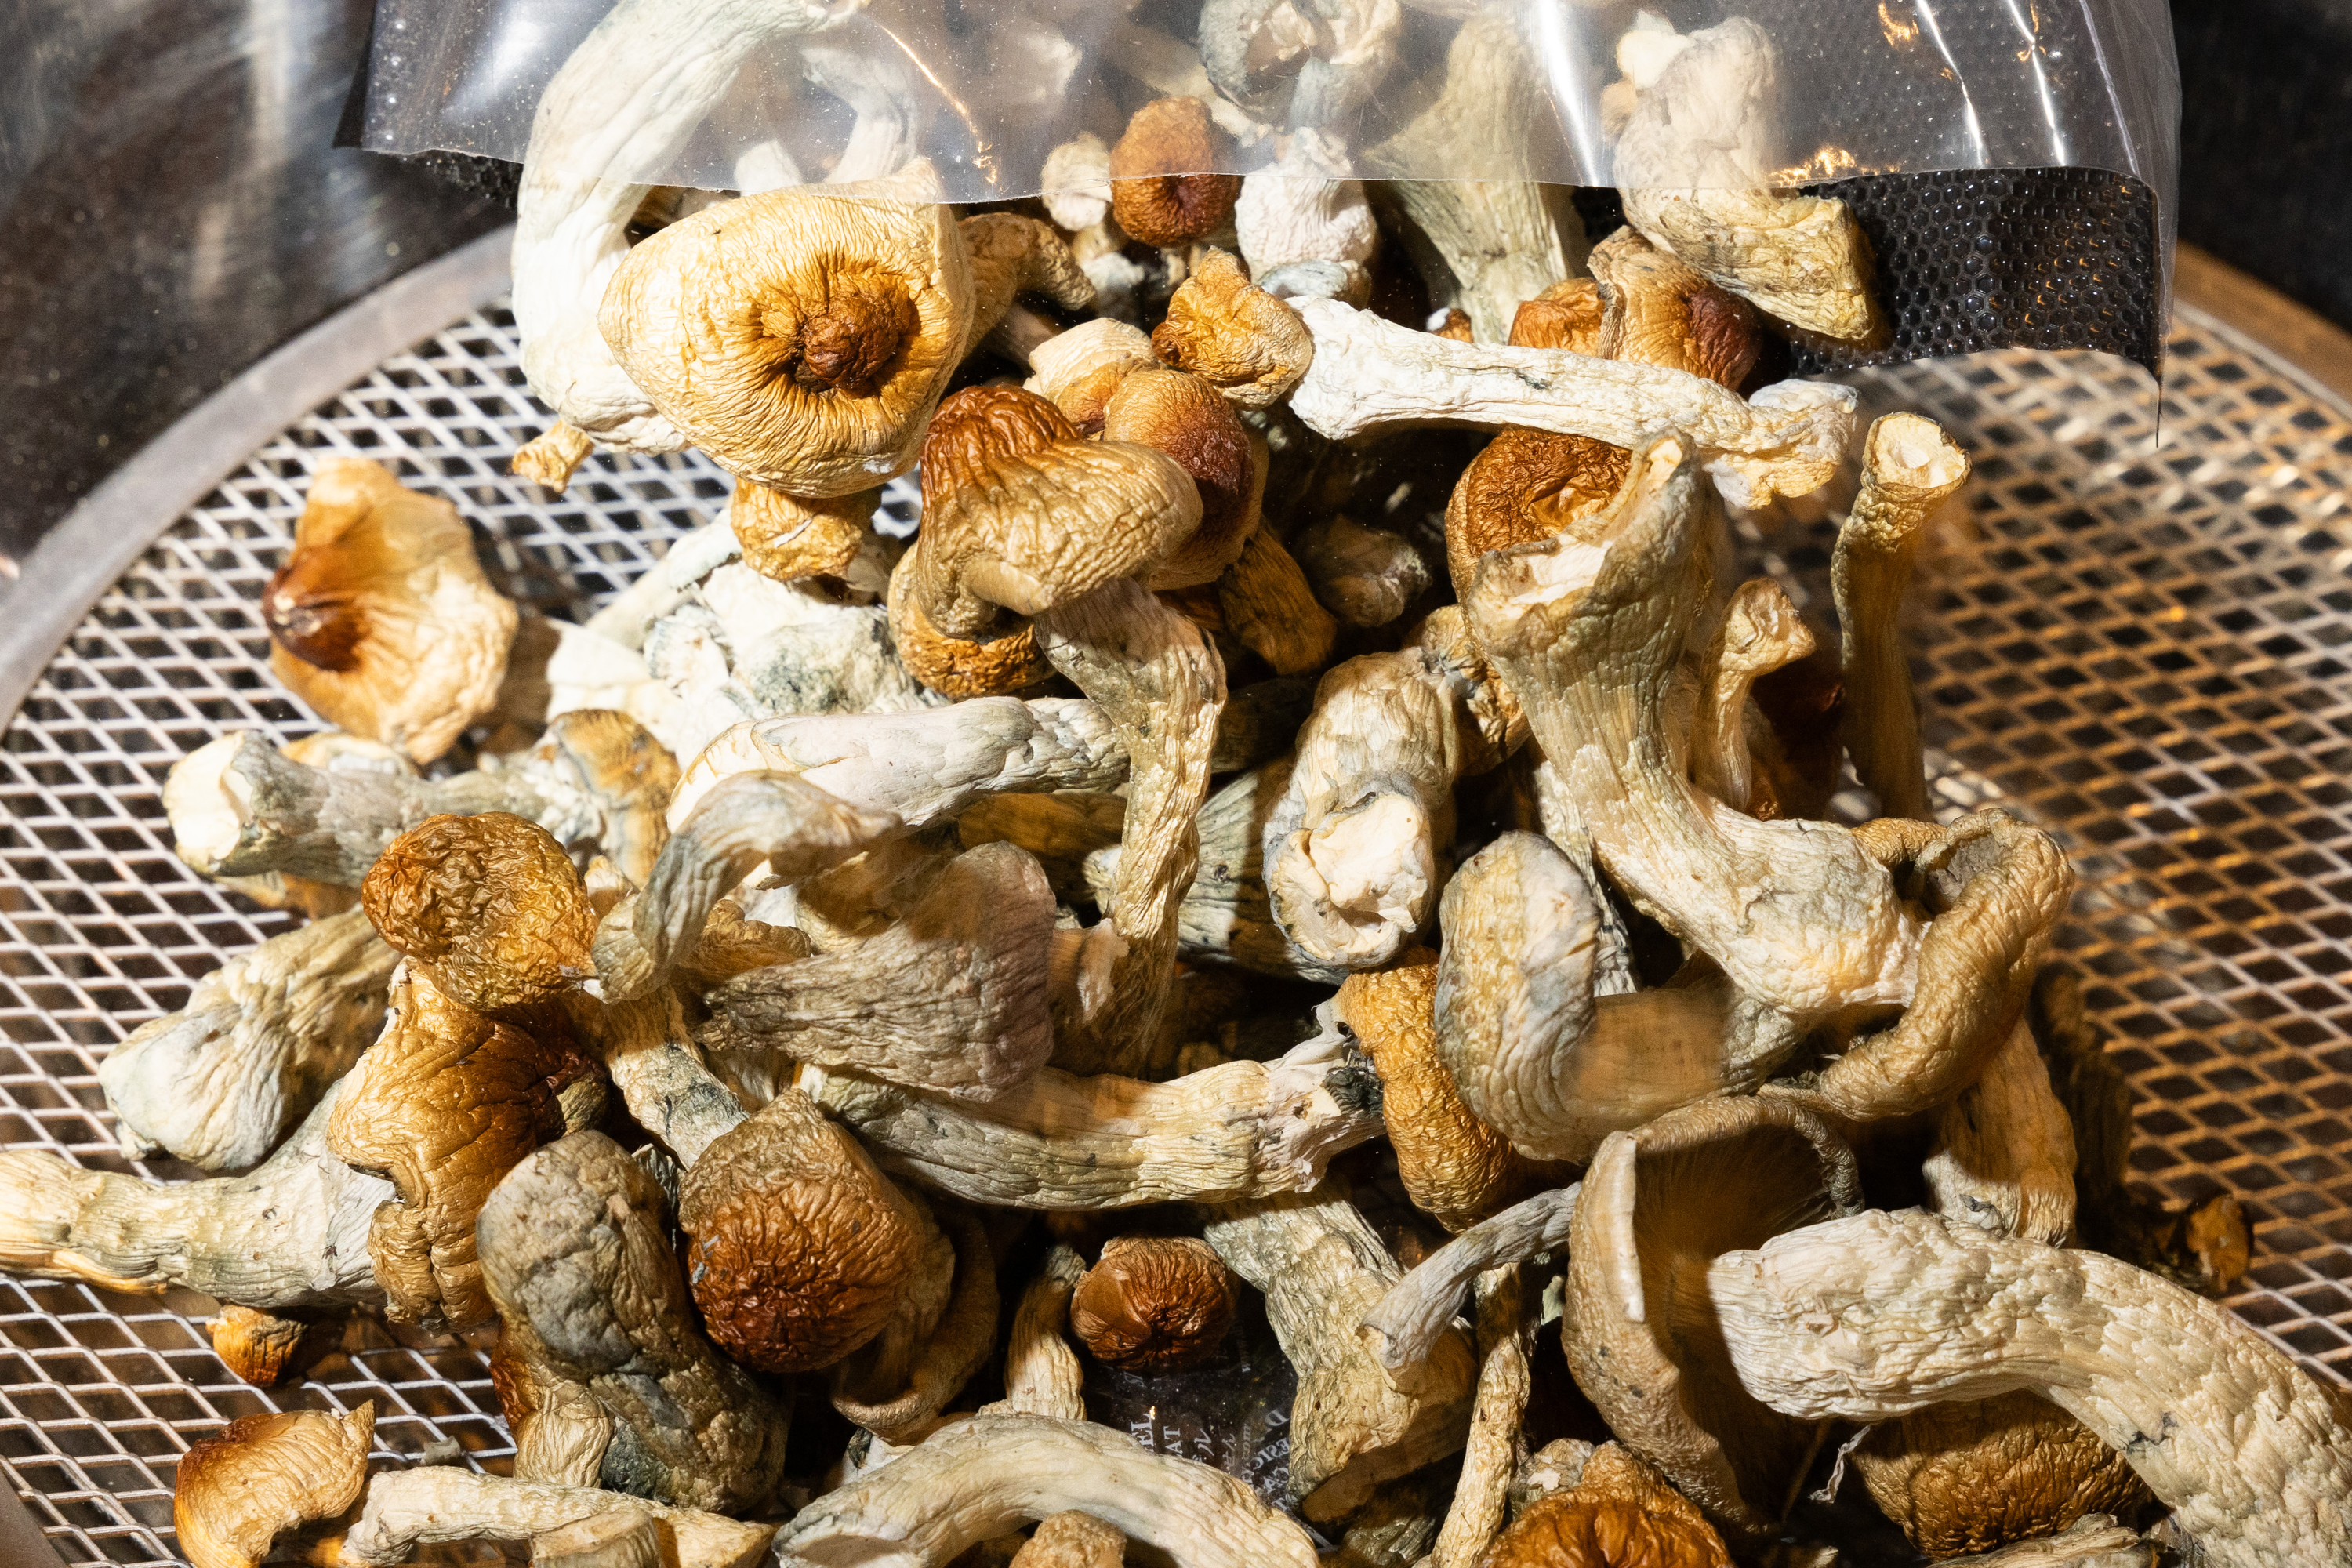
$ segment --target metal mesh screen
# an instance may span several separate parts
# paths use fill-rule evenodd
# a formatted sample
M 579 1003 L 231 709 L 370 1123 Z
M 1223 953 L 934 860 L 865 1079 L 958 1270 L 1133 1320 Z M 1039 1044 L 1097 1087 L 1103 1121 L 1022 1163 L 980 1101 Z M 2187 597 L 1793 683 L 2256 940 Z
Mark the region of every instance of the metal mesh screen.
M 2255 1269 L 2231 1305 L 2327 1379 L 2352 1381 L 2352 698 L 2342 651 L 2352 639 L 2352 528 L 2339 509 L 2352 484 L 2352 416 L 2245 340 L 2186 309 L 2174 345 L 2162 448 L 2151 451 L 2146 377 L 2112 360 L 2020 352 L 1857 374 L 1868 403 L 1916 408 L 1948 425 L 1978 458 L 1971 508 L 1921 570 L 1912 631 L 1941 796 L 1954 810 L 2000 798 L 2064 836 L 2084 883 L 2061 942 L 2138 1088 L 2139 1175 L 2173 1196 L 2237 1190 L 2257 1220 Z M 252 725 L 289 740 L 318 724 L 271 684 L 256 600 L 299 515 L 307 470 L 320 455 L 368 455 L 456 502 L 483 532 L 506 590 L 552 613 L 584 615 L 718 510 L 726 479 L 700 457 L 594 460 L 556 502 L 503 474 L 506 457 L 546 419 L 522 389 L 510 317 L 493 310 L 446 330 L 290 427 L 174 524 L 90 612 L 0 743 L 0 1142 L 53 1148 L 88 1165 L 184 1178 L 187 1169 L 121 1161 L 94 1076 L 95 1062 L 136 1025 L 180 1005 L 200 974 L 285 925 L 194 878 L 173 856 L 159 791 L 172 762 L 226 728 Z M 0 1463 L 70 1562 L 171 1563 L 170 1489 L 179 1453 L 231 1417 L 273 1407 L 378 1405 L 377 1446 L 388 1456 L 458 1455 L 499 1470 L 511 1452 L 477 1349 L 358 1323 L 303 1384 L 261 1392 L 234 1380 L 210 1351 L 202 1297 L 121 1297 L 73 1284 L 0 1279 Z M 1803 602 L 1824 604 L 1832 521 L 1790 526 L 1756 548 Z

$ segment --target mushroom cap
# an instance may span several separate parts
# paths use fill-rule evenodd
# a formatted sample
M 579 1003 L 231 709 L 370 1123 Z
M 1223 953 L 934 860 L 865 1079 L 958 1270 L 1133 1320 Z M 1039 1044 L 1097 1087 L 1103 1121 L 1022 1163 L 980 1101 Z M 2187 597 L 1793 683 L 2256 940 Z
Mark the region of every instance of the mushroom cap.
M 482 573 L 467 526 L 451 503 L 404 489 L 383 466 L 362 459 L 330 459 L 316 469 L 288 557 L 264 588 L 261 613 L 272 637 L 272 673 L 316 712 L 341 730 L 397 747 L 418 764 L 434 761 L 494 705 L 519 621 L 515 605 L 491 587 Z
M 943 405 L 924 448 L 926 503 L 913 598 L 934 628 L 946 635 L 971 637 L 1001 626 L 1003 610 L 1031 616 L 1076 599 L 1108 582 L 1147 572 L 1182 545 L 1201 521 L 1200 492 L 1181 466 L 1160 451 L 1129 443 L 1085 441 L 1050 402 L 1014 387 L 971 388 Z
M 688 1235 L 687 1276 L 712 1341 L 737 1362 L 761 1371 L 788 1373 L 826 1367 L 868 1342 L 887 1322 L 919 1256 L 923 1225 L 909 1202 L 880 1173 L 859 1143 L 797 1090 L 786 1089 L 747 1121 L 714 1142 L 685 1173 L 678 1207 L 679 1225 Z
M 1039 1522 L 1031 1537 L 1013 1556 L 1010 1568 L 1120 1568 L 1125 1560 L 1126 1537 L 1118 1531 L 1087 1513 L 1071 1510 L 1052 1515 Z
M 549 1001 L 573 982 L 594 973 L 590 954 L 596 923 L 582 879 L 557 840 L 542 827 L 511 813 L 491 812 L 472 816 L 436 815 L 393 840 L 361 886 L 362 903 L 380 936 L 418 965 L 443 994 L 475 1012 L 494 1015 Z
M 973 278 L 951 208 L 936 203 L 880 199 L 798 186 L 723 202 L 665 227 L 634 247 L 611 280 L 598 322 L 617 360 L 655 406 L 715 458 L 738 475 L 796 495 L 836 498 L 869 489 L 914 464 L 926 421 L 961 356 L 973 312 Z
M 1137 327 L 1112 317 L 1099 317 L 1083 322 L 1045 341 L 1031 353 L 1028 389 L 1050 400 L 1084 434 L 1100 434 L 1108 400 L 1129 374 L 1156 363 L 1150 337 Z
M 1572 1488 L 1545 1495 L 1528 1507 L 1480 1559 L 1480 1568 L 1731 1568 L 1732 1561 L 1722 1539 L 1690 1501 L 1670 1487 L 1658 1472 L 1614 1442 L 1601 1446 L 1585 1460 L 1580 1479 Z
M 209 1334 L 215 1352 L 234 1375 L 259 1386 L 270 1386 L 280 1381 L 304 1334 L 306 1324 L 234 1303 L 224 1303 Z
M 574 784 L 595 803 L 594 848 L 605 855 L 634 887 L 644 887 L 670 833 L 666 810 L 682 775 L 677 757 L 635 717 L 613 709 L 578 709 L 557 716 L 533 748 L 530 760 L 538 766 L 561 763 Z
M 1706 377 L 1737 392 L 1754 366 L 1764 340 L 1755 309 L 1627 227 L 1593 248 L 1589 261 L 1605 314 L 1596 352 L 1605 357 L 1672 367 Z
M 1178 1370 L 1212 1357 L 1231 1327 L 1239 1300 L 1235 1277 L 1205 1241 L 1196 1237 L 1118 1237 L 1105 1243 L 1099 1261 L 1080 1279 L 1070 1300 L 1071 1330 L 1098 1361 L 1126 1370 L 1155 1373 Z
M 300 1523 L 334 1517 L 353 1507 L 362 1489 L 374 1419 L 373 1400 L 341 1417 L 313 1410 L 258 1414 L 234 1420 L 215 1436 L 194 1443 L 180 1461 L 173 1487 L 173 1524 L 182 1548 L 194 1568 L 253 1568 L 268 1554 L 278 1533 Z
M 1230 221 L 1242 190 L 1242 176 L 1211 172 L 1232 159 L 1231 142 L 1212 120 L 1205 105 L 1194 97 L 1159 99 L 1138 109 L 1109 156 L 1113 216 L 1130 237 L 1148 245 L 1172 247 L 1212 233 Z
M 1180 547 L 1154 568 L 1146 584 L 1157 592 L 1212 584 L 1240 557 L 1259 521 L 1268 458 L 1223 397 L 1206 380 L 1181 371 L 1157 366 L 1135 371 L 1124 378 L 1106 405 L 1100 433 L 1105 440 L 1148 446 L 1175 459 L 1192 478 L 1201 498 L 1202 516 L 1198 527 Z
M 1859 1212 L 1863 1202 L 1853 1154 L 1822 1122 L 1780 1101 L 1745 1097 L 1702 1101 L 1605 1140 L 1586 1173 L 1571 1230 L 1562 1343 L 1575 1381 L 1627 1448 L 1659 1469 L 1730 1537 L 1757 1542 L 1771 1530 L 1812 1449 L 1813 1425 L 1777 1415 L 1745 1392 L 1715 1327 L 1706 1274 L 1711 1259 L 1820 1220 Z
M 1202 375 L 1230 399 L 1244 407 L 1267 408 L 1289 395 L 1306 375 L 1314 356 L 1314 341 L 1302 319 L 1289 304 L 1253 284 L 1237 258 L 1223 250 L 1212 250 L 1195 263 L 1191 274 L 1171 296 L 1166 316 L 1151 333 L 1151 347 L 1161 362 Z
M 2154 1506 L 2156 1499 L 2124 1458 L 2082 1423 L 2036 1394 L 2022 1391 L 1983 1401 L 1932 1405 L 1876 1426 L 1851 1456 L 1874 1501 L 1920 1551 L 1935 1558 L 1993 1550 L 2007 1543 L 2058 1533 L 2088 1513 L 2129 1520 Z
M 1445 525 L 1448 566 L 1458 595 L 1466 601 L 1481 559 L 1491 552 L 1565 533 L 1577 542 L 1597 529 L 1604 512 L 1631 473 L 1632 455 L 1627 449 L 1588 437 L 1508 427 L 1497 433 L 1464 470 L 1448 502 Z
M 1523 1196 L 1532 1173 L 1504 1137 L 1471 1114 L 1438 1054 L 1434 1014 L 1439 963 L 1436 952 L 1415 946 L 1403 951 L 1389 969 L 1349 974 L 1336 999 L 1337 1013 L 1370 1057 L 1382 1086 L 1381 1110 L 1408 1196 L 1451 1233 L 1458 1233 Z
M 943 636 L 925 616 L 912 587 L 919 567 L 919 539 L 893 570 L 888 587 L 887 605 L 893 643 L 908 673 L 929 689 L 957 700 L 1021 691 L 1040 683 L 1055 673 L 1037 644 L 1033 626 L 1024 620 L 1001 636 L 981 639 Z
M 1559 349 L 1584 354 L 1599 354 L 1605 313 L 1599 285 L 1593 278 L 1574 278 L 1549 286 L 1534 299 L 1521 302 L 1513 319 L 1507 342 L 1513 346 Z
M 748 480 L 738 485 L 727 513 L 746 565 L 776 582 L 789 582 L 806 577 L 843 575 L 864 547 L 871 517 L 880 497 L 878 489 L 835 497 L 798 497 Z

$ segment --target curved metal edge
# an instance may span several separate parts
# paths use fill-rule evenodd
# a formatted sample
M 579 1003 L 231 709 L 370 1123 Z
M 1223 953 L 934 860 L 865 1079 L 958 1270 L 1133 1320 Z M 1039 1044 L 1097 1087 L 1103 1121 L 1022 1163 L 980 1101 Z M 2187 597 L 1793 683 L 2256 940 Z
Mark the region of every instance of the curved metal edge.
M 2242 341 L 2250 341 L 2297 374 L 2307 388 L 2334 405 L 2352 410 L 2352 334 L 2251 276 L 2193 246 L 2179 247 L 2176 278 L 2176 300 Z
M 394 355 L 498 298 L 509 286 L 512 227 L 488 233 L 410 272 L 289 341 L 239 375 L 152 441 L 75 506 L 23 561 L 18 583 L 0 599 L 0 722 L 11 721 L 39 675 L 97 600 L 160 534 L 261 447 Z

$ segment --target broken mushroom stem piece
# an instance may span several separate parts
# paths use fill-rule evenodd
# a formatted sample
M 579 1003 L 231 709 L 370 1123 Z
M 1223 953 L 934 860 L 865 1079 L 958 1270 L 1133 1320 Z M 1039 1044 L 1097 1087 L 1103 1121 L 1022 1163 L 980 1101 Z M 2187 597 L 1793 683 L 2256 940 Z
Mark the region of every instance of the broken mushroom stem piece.
M 663 1534 L 663 1568 L 750 1568 L 767 1560 L 776 1526 L 733 1520 L 716 1513 L 667 1505 L 610 1490 L 509 1479 L 453 1467 L 420 1467 L 370 1478 L 357 1520 L 332 1543 L 338 1563 L 355 1568 L 390 1568 L 412 1561 L 419 1546 L 477 1541 L 529 1542 L 599 1514 L 622 1512 L 653 1518 Z
M 2172 1512 L 2176 1524 L 2218 1568 L 2343 1561 L 2352 1556 L 2352 1410 L 2225 1309 L 2111 1258 L 1993 1235 L 1923 1213 L 1871 1212 L 1779 1235 L 1754 1249 L 1722 1252 L 1706 1267 L 1705 1296 L 1740 1383 L 1756 1398 L 1796 1419 L 1883 1420 L 1937 1401 L 1980 1399 L 2022 1387 L 2042 1394 L 2116 1448 Z
M 1468 1228 L 1419 1263 L 1384 1294 L 1358 1327 L 1360 1334 L 1381 1365 L 1402 1384 L 1414 1380 L 1448 1329 L 1477 1277 L 1565 1249 L 1580 1187 L 1570 1184 L 1527 1199 Z

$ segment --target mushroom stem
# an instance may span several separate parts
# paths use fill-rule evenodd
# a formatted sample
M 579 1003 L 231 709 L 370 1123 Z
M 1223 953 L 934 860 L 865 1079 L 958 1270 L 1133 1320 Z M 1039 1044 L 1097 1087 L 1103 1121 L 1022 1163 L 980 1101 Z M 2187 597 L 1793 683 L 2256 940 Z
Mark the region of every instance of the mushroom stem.
M 1268 1321 L 1298 1378 L 1291 1426 L 1290 1493 L 1312 1521 L 1335 1521 L 1360 1506 L 1377 1488 L 1462 1447 L 1470 1416 L 1475 1366 L 1470 1345 L 1459 1332 L 1442 1336 L 1408 1391 L 1383 1371 L 1356 1333 L 1356 1326 L 1402 1278 L 1402 1271 L 1352 1204 L 1328 1190 L 1265 1198 L 1219 1208 L 1204 1228 L 1204 1238 L 1231 1268 L 1265 1294 Z
M 1338 621 L 1316 599 L 1303 570 L 1281 542 L 1265 526 L 1251 533 L 1239 559 L 1220 576 L 1215 586 L 1219 606 L 1234 637 L 1281 675 L 1301 675 L 1321 669 L 1328 659 L 1338 634 Z
M 1533 184 L 1528 129 L 1551 114 L 1548 85 L 1539 78 L 1518 10 L 1485 5 L 1465 21 L 1447 47 L 1443 87 L 1429 105 L 1394 134 L 1363 153 L 1367 172 L 1389 176 L 1380 191 L 1407 218 L 1403 233 L 1437 305 L 1459 305 L 1467 311 L 1477 341 L 1504 342 L 1519 303 L 1583 269 L 1586 237 L 1566 186 Z M 1428 179 L 1436 169 L 1460 172 L 1455 179 Z
M 1006 1535 L 1029 1521 L 1076 1510 L 1169 1554 L 1181 1568 L 1316 1568 L 1317 1555 L 1304 1530 L 1257 1500 L 1247 1486 L 1202 1464 L 1145 1451 L 1122 1433 L 1090 1424 L 1009 1415 L 976 1416 L 947 1426 L 886 1467 L 811 1503 L 776 1534 L 777 1568 L 810 1568 L 844 1563 L 944 1564 L 972 1545 Z
M 531 1540 L 531 1568 L 663 1568 L 664 1538 L 659 1522 L 649 1516 L 615 1512 L 583 1519 Z
M 1057 1041 L 1067 1060 L 1079 1052 L 1089 1064 L 1114 1070 L 1151 1048 L 1177 954 L 1179 910 L 1198 866 L 1197 813 L 1206 798 L 1217 723 L 1227 695 L 1222 661 L 1195 624 L 1161 603 L 1135 581 L 1122 577 L 1034 617 L 1040 649 L 1110 718 L 1129 752 L 1128 802 L 1111 929 L 1088 932 L 1089 953 L 1105 961 L 1099 974 L 1081 974 L 1068 1022 L 1076 1036 Z
M 1734 593 L 1702 664 L 1699 715 L 1694 728 L 1692 774 L 1695 784 L 1737 811 L 1751 812 L 1756 774 L 1748 735 L 1752 718 L 1749 699 L 1756 679 L 1810 656 L 1815 646 L 1813 635 L 1776 579 L 1758 578 L 1744 583 Z
M 1430 1568 L 1474 1568 L 1507 1521 L 1507 1494 L 1525 1452 L 1520 1427 L 1530 1391 L 1530 1359 L 1535 1325 L 1518 1270 L 1507 1268 L 1480 1278 L 1477 1287 L 1477 1333 L 1480 1367 L 1461 1475 L 1430 1561 Z
M 678 996 L 667 988 L 640 1000 L 604 1005 L 575 991 L 564 999 L 574 1026 L 605 1066 L 630 1117 L 668 1150 L 681 1165 L 692 1166 L 712 1142 L 741 1123 L 747 1113 L 734 1093 L 712 1075 L 694 1045 Z
M 763 771 L 730 774 L 701 797 L 661 849 L 641 892 L 624 900 L 601 921 L 593 953 L 601 991 L 611 1001 L 646 996 L 666 978 L 673 963 L 690 954 L 719 900 L 763 864 L 786 882 L 798 882 L 846 861 L 900 826 L 894 815 L 860 810 L 795 774 Z
M 1065 1333 L 1072 1294 L 1087 1269 L 1082 1258 L 1067 1246 L 1053 1246 L 1015 1310 L 1005 1352 L 1004 1400 L 983 1408 L 982 1414 L 1024 1414 L 1076 1422 L 1086 1419 L 1082 1390 L 1084 1371 Z
M 538 437 L 518 448 L 509 463 L 509 471 L 516 477 L 527 479 L 551 494 L 563 495 L 573 473 L 593 450 L 593 438 L 560 417 Z
M 1224 1202 L 1316 1188 L 1331 1156 L 1381 1134 L 1376 1079 L 1334 1035 L 1307 1042 L 1273 1062 L 1231 1061 L 1160 1084 L 1109 1076 L 1079 1077 L 1048 1067 L 991 1102 L 976 1104 L 841 1072 L 803 1069 L 802 1088 L 874 1147 L 883 1166 L 971 1202 L 1025 1208 L 1099 1209 L 1181 1201 Z
M 940 1310 L 895 1318 L 866 1349 L 835 1366 L 832 1377 L 832 1402 L 838 1414 L 888 1443 L 912 1443 L 929 1433 L 940 1415 L 988 1358 L 993 1346 L 1000 1311 L 994 1248 L 978 1215 L 960 1205 L 942 1205 L 943 1217 L 955 1234 L 952 1253 L 952 1289 Z
M 1048 224 L 1018 214 L 997 212 L 963 218 L 959 226 L 974 277 L 972 319 L 964 351 L 968 355 L 1006 318 L 1018 293 L 1042 293 L 1066 310 L 1076 310 L 1091 304 L 1096 290 L 1067 246 Z
M 2024 1387 L 2080 1419 L 2130 1463 L 2217 1568 L 2352 1561 L 2352 1409 L 2226 1310 L 2113 1258 L 1987 1233 L 1920 1212 L 1871 1212 L 1780 1235 L 1755 1250 L 1722 1253 L 1706 1270 L 1706 1292 L 1741 1384 L 1774 1409 L 1799 1418 L 1885 1419 L 1938 1401 L 1980 1399 Z
M 2053 1245 L 2068 1242 L 2074 1231 L 2076 1150 L 2071 1122 L 2056 1097 L 2029 1026 L 2021 1019 L 1973 1083 L 1941 1108 L 1925 1174 L 1938 1212 L 1952 1222 Z
M 338 1563 L 354 1568 L 393 1568 L 410 1560 L 419 1546 L 469 1541 L 528 1541 L 608 1511 L 650 1516 L 667 1536 L 662 1562 L 681 1568 L 752 1568 L 766 1559 L 775 1526 L 747 1522 L 693 1509 L 668 1506 L 609 1490 L 509 1479 L 453 1467 L 423 1467 L 371 1477 L 358 1519 L 340 1539 Z
M 722 1356 L 693 1324 L 685 1284 L 661 1221 L 667 1201 L 652 1176 L 602 1133 L 583 1131 L 550 1145 L 516 1165 L 481 1206 L 478 1246 L 485 1280 L 516 1354 L 588 1391 L 614 1420 L 599 1473 L 604 1486 L 672 1504 L 730 1512 L 756 1510 L 772 1489 L 782 1468 L 788 1412 L 744 1371 Z
M 609 710 L 582 710 L 557 717 L 538 744 L 520 759 L 435 781 L 394 773 L 312 768 L 292 761 L 254 731 L 232 731 L 181 759 L 168 776 L 163 797 L 180 858 L 205 876 L 241 876 L 276 870 L 341 887 L 358 887 L 389 842 L 430 816 L 504 811 L 540 824 L 574 852 L 590 847 L 609 855 L 634 883 L 645 880 L 667 834 L 661 811 L 677 777 L 676 761 L 634 720 Z
M 1334 968 L 1355 971 L 1381 968 L 1429 921 L 1440 889 L 1439 857 L 1453 842 L 1454 785 L 1464 776 L 1489 771 L 1525 736 L 1524 720 L 1450 607 L 1432 616 L 1409 648 L 1350 659 L 1327 673 L 1317 689 L 1315 709 L 1298 733 L 1296 764 L 1264 831 L 1265 878 L 1274 916 L 1299 949 Z
M 142 1158 L 160 1147 L 204 1170 L 245 1169 L 259 1163 L 310 1110 L 380 1032 L 389 983 L 400 955 L 377 936 L 363 911 L 352 909 L 271 938 L 199 981 L 182 1010 L 142 1026 L 104 1058 L 98 1071 L 126 1158 Z
M 1850 436 L 1856 395 L 1850 389 L 1819 382 L 1784 381 L 1745 399 L 1711 380 L 1671 368 L 1586 356 L 1561 351 L 1460 342 L 1406 328 L 1331 300 L 1300 300 L 1295 307 L 1315 341 L 1314 357 L 1289 405 L 1308 428 L 1335 441 L 1389 430 L 1426 426 L 1524 427 L 1588 437 L 1639 451 L 1673 434 L 1687 436 L 1725 498 L 1742 507 L 1760 507 L 1773 497 L 1809 495 L 1831 479 Z
M 1364 1318 L 1359 1331 L 1391 1377 L 1411 1381 L 1447 1331 L 1475 1279 L 1486 1272 L 1515 1266 L 1566 1247 L 1580 1187 L 1574 1184 L 1526 1200 L 1461 1233 L 1396 1282 Z
M 1740 996 L 1703 960 L 1676 984 L 1619 994 L 1597 994 L 1605 900 L 1586 871 L 1549 841 L 1533 834 L 1512 832 L 1499 836 L 1460 868 L 1447 885 L 1440 912 L 1445 940 L 1435 973 L 1435 1048 L 1469 1111 L 1529 1160 L 1581 1163 L 1610 1132 L 1637 1127 L 1667 1110 L 1720 1093 L 1753 1091 L 1797 1045 L 1800 1035 L 1778 1015 Z
M 739 1062 L 749 1053 L 776 1052 L 793 1060 L 857 1070 L 887 1081 L 982 1101 L 999 1097 L 1042 1067 L 1055 1043 L 1048 996 L 1048 963 L 1055 911 L 1055 897 L 1036 859 L 1013 845 L 998 842 L 970 850 L 950 862 L 913 908 L 882 933 L 844 949 L 741 974 L 711 990 L 706 999 L 715 1017 L 700 1037 L 713 1053 Z
M 257 1170 L 244 1176 L 168 1184 L 79 1168 L 39 1150 L 0 1151 L 0 1268 L 43 1277 L 83 1279 L 104 1289 L 152 1294 L 180 1285 L 236 1304 L 272 1312 L 307 1306 L 382 1306 L 385 1298 L 370 1262 L 368 1237 L 374 1211 L 395 1194 L 391 1183 L 353 1169 L 326 1151 L 326 1129 L 348 1079 L 331 1086 L 293 1135 Z
M 1832 579 L 1841 623 L 1846 702 L 1841 734 L 1860 781 L 1878 796 L 1883 816 L 1930 818 L 1915 692 L 1896 622 L 1927 520 L 1964 483 L 1971 468 L 1968 455 L 1936 423 L 1914 415 L 1896 413 L 1874 422 L 1864 444 L 1863 485 L 1837 538 Z

